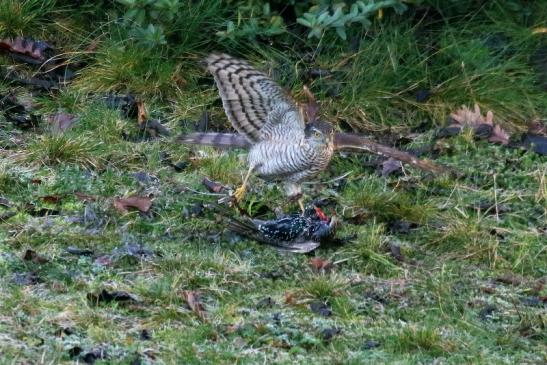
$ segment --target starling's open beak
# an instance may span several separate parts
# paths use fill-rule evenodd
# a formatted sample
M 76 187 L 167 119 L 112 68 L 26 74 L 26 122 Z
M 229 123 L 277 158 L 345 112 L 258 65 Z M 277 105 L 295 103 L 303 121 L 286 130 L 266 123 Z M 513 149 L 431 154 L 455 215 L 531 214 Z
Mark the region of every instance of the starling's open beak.
M 326 222 L 330 221 L 329 220 L 329 219 L 323 211 L 318 207 L 314 207 L 315 210 L 317 215 L 321 221 Z

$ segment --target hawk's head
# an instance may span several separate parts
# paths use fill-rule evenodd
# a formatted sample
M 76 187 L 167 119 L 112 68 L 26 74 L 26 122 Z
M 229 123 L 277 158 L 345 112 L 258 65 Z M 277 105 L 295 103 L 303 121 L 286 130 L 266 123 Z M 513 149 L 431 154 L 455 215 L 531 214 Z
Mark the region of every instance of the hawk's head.
M 310 144 L 311 144 L 315 147 L 333 147 L 334 130 L 331 124 L 327 122 L 319 121 L 314 121 L 306 124 L 305 131 L 306 138 Z

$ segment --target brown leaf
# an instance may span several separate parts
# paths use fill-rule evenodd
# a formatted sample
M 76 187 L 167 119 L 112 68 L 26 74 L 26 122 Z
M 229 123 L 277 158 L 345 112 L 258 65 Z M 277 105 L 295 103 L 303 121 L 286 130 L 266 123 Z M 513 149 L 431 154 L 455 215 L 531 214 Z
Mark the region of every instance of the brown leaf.
M 49 262 L 49 260 L 45 257 L 30 249 L 27 249 L 24 254 L 22 258 L 26 261 L 30 261 L 36 264 L 43 264 Z
M 48 196 L 43 196 L 41 197 L 43 201 L 47 203 L 51 203 L 53 204 L 58 202 L 61 198 L 61 196 L 57 195 L 46 195 Z
M 311 266 L 317 271 L 325 271 L 331 268 L 332 264 L 329 260 L 318 257 L 314 257 L 309 260 L 310 267 Z
M 506 146 L 509 142 L 509 134 L 498 125 L 495 125 L 492 134 L 489 138 L 488 140 L 491 142 L 498 142 Z
M 205 177 L 202 181 L 202 184 L 205 185 L 210 192 L 219 193 L 226 189 L 225 188 L 225 187 L 219 183 L 211 180 L 209 178 Z
M 383 162 L 382 165 L 382 171 L 381 173 L 383 177 L 386 177 L 393 173 L 398 171 L 402 171 L 402 164 L 400 161 L 390 157 L 390 158 Z
M 394 244 L 390 244 L 390 250 L 391 254 L 395 259 L 396 260 L 400 262 L 404 262 L 405 260 L 405 259 L 401 251 L 401 249 L 399 245 Z
M 145 125 L 146 122 L 148 118 L 146 107 L 143 101 L 137 101 L 137 110 L 138 108 L 137 118 L 138 124 L 141 126 Z
M 98 196 L 85 194 L 86 193 L 76 192 L 73 194 L 79 199 L 83 201 L 96 201 L 98 198 Z
M 45 51 L 53 48 L 46 42 L 42 41 L 36 41 L 32 39 L 28 38 L 20 37 L 14 38 L 6 38 L 0 40 L 0 48 L 8 50 L 10 52 L 23 55 L 30 56 L 30 58 L 40 61 L 40 63 L 46 60 L 46 56 Z
M 38 178 L 34 178 L 36 179 L 32 179 L 31 182 L 33 184 L 41 184 L 42 182 L 42 180 Z
M 200 319 L 205 320 L 207 319 L 205 309 L 200 297 L 200 293 L 193 291 L 182 291 L 182 295 L 184 299 L 190 308 Z
M 285 295 L 285 303 L 289 305 L 294 305 L 296 302 L 294 295 L 292 292 L 286 292 Z
M 477 132 L 483 125 L 487 125 L 493 127 L 492 134 L 487 138 L 491 142 L 498 142 L 505 145 L 509 143 L 509 134 L 497 124 L 494 124 L 494 116 L 492 111 L 487 111 L 486 118 L 482 116 L 479 105 L 475 104 L 473 112 L 465 106 L 464 106 L 449 116 L 461 126 L 466 126 L 471 128 Z
M 319 113 L 319 106 L 316 101 L 315 97 L 312 92 L 311 92 L 307 86 L 304 86 L 303 89 L 304 93 L 308 99 L 306 104 L 305 105 L 305 113 L 307 118 L 306 118 L 308 123 L 311 122 L 316 121 Z
M 57 113 L 47 117 L 48 122 L 55 130 L 60 131 L 64 131 L 70 128 L 78 119 L 78 117 L 74 115 L 62 112 Z
M 113 204 L 118 211 L 122 213 L 127 213 L 130 207 L 138 210 L 144 213 L 148 212 L 152 204 L 152 200 L 148 197 L 144 197 L 132 196 L 133 197 L 121 198 L 115 198 Z
M 500 276 L 495 279 L 498 283 L 499 282 L 506 284 L 509 284 L 515 286 L 517 286 L 523 283 L 524 279 L 522 277 L 509 273 L 504 275 Z

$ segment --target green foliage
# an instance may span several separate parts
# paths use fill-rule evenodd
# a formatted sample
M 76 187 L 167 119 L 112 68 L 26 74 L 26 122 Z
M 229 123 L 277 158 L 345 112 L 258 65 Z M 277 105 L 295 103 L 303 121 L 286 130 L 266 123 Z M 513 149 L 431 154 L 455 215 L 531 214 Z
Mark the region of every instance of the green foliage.
M 220 0 L 208 1 L 203 0 L 195 1 L 167 0 L 115 0 L 123 6 L 122 13 L 123 24 L 128 27 L 130 35 L 141 45 L 149 49 L 168 44 L 176 44 L 176 48 L 181 48 L 184 53 L 204 42 L 209 34 L 206 30 L 210 27 L 215 27 L 217 16 L 222 15 Z
M 226 26 L 226 30 L 217 33 L 222 39 L 227 38 L 232 40 L 239 39 L 254 39 L 262 37 L 272 37 L 286 33 L 288 25 L 282 16 L 270 8 L 272 3 L 285 12 L 292 12 L 297 16 L 296 22 L 304 27 L 309 28 L 308 38 L 322 38 L 325 33 L 334 29 L 341 39 L 346 40 L 348 31 L 353 23 L 359 23 L 361 27 L 368 28 L 371 24 L 370 18 L 377 14 L 381 17 L 384 9 L 393 8 L 398 15 L 404 12 L 407 7 L 401 0 L 386 0 L 346 1 L 328 0 L 326 1 L 307 1 L 299 2 L 293 1 L 289 2 L 275 1 L 268 2 L 262 1 L 239 1 L 231 2 L 237 9 L 237 21 L 229 20 Z
M 353 23 L 359 23 L 365 28 L 370 27 L 371 23 L 370 18 L 375 14 L 382 11 L 387 8 L 393 8 L 399 14 L 403 13 L 407 8 L 401 0 L 388 0 L 380 1 L 370 0 L 366 2 L 362 1 L 357 1 L 351 5 L 349 11 L 344 10 L 347 4 L 344 2 L 336 2 L 330 5 L 319 5 L 311 7 L 308 12 L 304 13 L 303 16 L 297 19 L 298 23 L 310 29 L 308 38 L 316 37 L 320 39 L 327 30 L 334 29 L 340 38 L 346 40 L 347 36 L 346 29 Z
M 226 30 L 217 32 L 217 35 L 222 39 L 231 39 L 229 40 L 246 39 L 251 40 L 260 37 L 271 37 L 286 33 L 286 27 L 282 17 L 271 12 L 270 3 L 265 3 L 261 5 L 254 5 L 252 1 L 250 4 L 240 5 L 237 11 L 237 23 L 231 20 L 227 21 Z

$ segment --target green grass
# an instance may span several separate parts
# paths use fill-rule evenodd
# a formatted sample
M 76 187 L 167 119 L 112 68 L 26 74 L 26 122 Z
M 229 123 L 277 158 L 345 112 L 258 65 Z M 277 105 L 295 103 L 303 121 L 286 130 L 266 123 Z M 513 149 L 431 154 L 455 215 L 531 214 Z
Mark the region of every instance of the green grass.
M 329 198 L 336 203 L 324 209 L 342 220 L 337 235 L 348 242 L 340 247 L 322 247 L 313 254 L 333 263 L 330 269 L 318 272 L 312 268 L 306 255 L 287 254 L 223 232 L 223 222 L 206 211 L 201 213 L 196 205 L 217 201 L 201 184 L 203 176 L 235 188 L 245 173 L 244 151 L 180 146 L 170 137 L 145 140 L 136 122 L 105 106 L 100 97 L 104 92 L 132 93 L 146 102 L 151 117 L 160 119 L 175 134 L 189 130 L 205 109 L 210 111 L 213 127 L 227 127 L 215 90 L 197 61 L 213 48 L 242 56 L 280 80 L 302 102 L 301 86 L 308 82 L 320 101 L 325 119 L 391 141 L 424 122 L 433 128 L 412 140 L 415 148 L 431 143 L 435 125 L 442 125 L 457 106 L 478 103 L 511 131 L 523 130 L 533 118 L 545 118 L 547 103 L 529 60 L 545 36 L 530 34 L 535 26 L 546 26 L 538 7 L 535 17 L 526 20 L 497 1 L 464 15 L 453 9 L 438 23 L 388 16 L 359 37 L 354 53 L 347 44 L 325 38 L 319 46 L 305 45 L 296 33 L 268 44 L 257 42 L 219 43 L 213 34 L 232 13 L 219 2 L 197 15 L 205 1 L 184 13 L 193 21 L 181 22 L 168 31 L 169 45 L 145 52 L 116 21 L 92 11 L 98 5 L 88 2 L 78 12 L 66 2 L 0 1 L 0 31 L 3 35 L 49 35 L 58 48 L 87 63 L 69 86 L 58 92 L 34 94 L 39 114 L 75 113 L 80 119 L 65 133 L 54 132 L 43 122 L 38 130 L 17 130 L 0 113 L 0 196 L 8 201 L 0 205 L 0 217 L 16 214 L 0 221 L 0 363 L 83 363 L 69 353 L 79 346 L 84 354 L 103 345 L 109 356 L 96 364 L 128 364 L 139 357 L 143 363 L 172 364 L 309 364 L 426 364 L 538 364 L 546 361 L 544 283 L 547 274 L 545 236 L 547 221 L 547 164 L 543 156 L 476 140 L 468 133 L 438 142 L 438 161 L 462 172 L 462 177 L 432 177 L 407 166 L 402 176 L 380 177 L 374 169 L 363 165 L 370 157 L 337 155 L 328 170 L 305 187 L 306 199 Z M 280 188 L 254 178 L 243 207 L 252 212 L 280 207 L 286 212 L 298 211 L 295 203 L 286 201 Z M 113 198 L 135 195 L 153 197 L 151 214 L 119 213 L 113 206 Z M 105 266 L 96 259 L 128 244 L 142 244 L 155 254 L 147 259 L 121 255 Z M 139 300 L 137 304 L 93 303 L 86 296 L 104 290 L 129 292 Z M 207 317 L 202 318 L 189 308 L 182 293 L 189 290 L 200 293 Z M 303 76 L 310 67 L 331 70 L 331 76 L 308 80 Z M 44 263 L 35 263 L 21 258 L 29 248 L 49 259 Z M 414 95 L 419 88 L 434 91 L 427 103 L 417 103 Z M 94 256 L 77 256 L 66 253 L 69 246 L 92 249 Z M 309 308 L 316 302 L 325 303 L 333 314 L 325 317 Z M 167 152 L 172 162 L 188 161 L 185 171 L 177 172 L 164 161 Z M 143 171 L 158 178 L 149 183 L 138 182 L 133 174 Z M 399 220 L 413 225 L 408 233 L 390 229 Z M 0 82 L 0 93 L 29 94 Z M 40 281 L 24 286 L 16 282 L 33 274 Z M 390 251 L 394 245 L 400 246 L 403 262 L 396 260 Z M 81 201 L 75 192 L 95 196 L 95 201 Z M 95 51 L 85 51 L 93 39 L 99 40 Z M 11 58 L 1 57 L 4 65 L 16 64 Z M 499 278 L 514 278 L 515 286 Z

